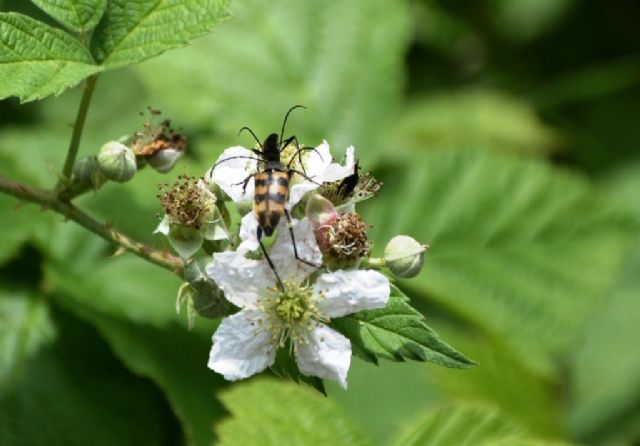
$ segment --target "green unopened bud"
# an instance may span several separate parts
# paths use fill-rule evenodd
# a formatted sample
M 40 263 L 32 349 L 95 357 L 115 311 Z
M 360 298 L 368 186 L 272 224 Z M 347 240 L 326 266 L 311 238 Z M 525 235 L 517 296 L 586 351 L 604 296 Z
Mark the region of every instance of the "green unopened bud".
M 97 158 L 98 165 L 104 176 L 113 181 L 120 182 L 126 182 L 133 178 L 137 170 L 136 158 L 134 153 L 130 148 L 119 142 L 112 141 L 103 145 Z
M 76 179 L 83 181 L 90 181 L 95 172 L 98 167 L 96 156 L 91 155 L 80 159 L 74 164 L 73 170 L 73 174 Z
M 185 269 L 185 279 L 188 281 L 180 287 L 176 304 L 176 309 L 179 313 L 182 305 L 186 302 L 189 327 L 191 330 L 196 314 L 206 318 L 214 319 L 225 315 L 230 306 L 223 293 L 214 282 L 209 279 L 204 273 L 204 266 L 197 260 L 188 263 Z
M 104 183 L 106 179 L 99 168 L 96 156 L 92 155 L 78 160 L 75 164 L 73 170 L 73 175 L 74 181 L 82 183 L 91 183 L 96 190 Z
M 423 267 L 425 254 L 429 245 L 422 245 L 410 236 L 399 235 L 391 239 L 385 248 L 384 255 L 385 264 L 394 275 L 401 278 L 409 278 L 417 276 Z

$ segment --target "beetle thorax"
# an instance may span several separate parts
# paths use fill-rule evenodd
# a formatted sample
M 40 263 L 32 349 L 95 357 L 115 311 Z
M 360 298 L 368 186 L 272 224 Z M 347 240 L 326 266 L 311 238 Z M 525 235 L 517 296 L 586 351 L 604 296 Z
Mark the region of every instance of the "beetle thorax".
M 265 140 L 262 147 L 262 156 L 265 161 L 269 163 L 280 162 L 279 139 L 278 134 L 272 133 Z

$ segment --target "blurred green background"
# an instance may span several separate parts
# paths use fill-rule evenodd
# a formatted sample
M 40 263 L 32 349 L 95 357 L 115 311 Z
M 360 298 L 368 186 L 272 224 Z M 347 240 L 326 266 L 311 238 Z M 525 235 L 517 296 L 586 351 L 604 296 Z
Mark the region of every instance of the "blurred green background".
M 385 183 L 378 197 L 361 207 L 378 251 L 395 233 L 409 234 L 433 247 L 420 277 L 399 283 L 443 339 L 481 364 L 473 370 L 450 370 L 423 363 L 381 363 L 378 368 L 354 358 L 347 392 L 329 383 L 327 399 L 305 387 L 258 378 L 231 385 L 205 367 L 215 322 L 199 318 L 188 333 L 185 315 L 175 315 L 177 278 L 128 254 L 113 259 L 114 248 L 56 215 L 0 195 L 0 445 L 336 444 L 515 445 L 551 444 L 640 445 L 640 138 L 640 4 L 636 1 L 554 0 L 408 1 L 360 0 L 234 0 L 232 17 L 208 36 L 135 67 L 106 72 L 99 80 L 81 144 L 81 156 L 95 153 L 104 142 L 140 130 L 146 105 L 159 109 L 189 136 L 189 156 L 166 176 L 146 168 L 127 186 L 111 184 L 77 202 L 124 232 L 162 249 L 165 241 L 151 234 L 158 222 L 157 183 L 171 181 L 178 173 L 202 174 L 227 145 L 252 143 L 235 132 L 246 124 L 262 136 L 279 127 L 284 112 L 295 103 L 309 108 L 292 116 L 289 127 L 308 146 L 325 138 L 339 155 L 352 143 L 362 164 Z M 0 174 L 44 187 L 52 187 L 65 155 L 82 88 L 76 88 L 60 96 L 22 105 L 13 99 L 0 102 Z M 53 24 L 43 13 L 23 1 L 0 1 L 0 10 L 19 11 Z

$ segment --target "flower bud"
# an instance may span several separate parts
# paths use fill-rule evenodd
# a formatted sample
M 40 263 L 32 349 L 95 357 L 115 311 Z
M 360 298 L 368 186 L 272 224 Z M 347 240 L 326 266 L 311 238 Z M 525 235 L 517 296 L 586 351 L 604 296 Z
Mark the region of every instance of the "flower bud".
M 185 151 L 187 147 L 187 140 L 185 136 L 171 128 L 171 121 L 166 119 L 157 126 L 153 126 L 151 122 L 144 124 L 144 130 L 136 133 L 133 144 L 133 151 L 140 159 L 144 159 L 152 168 L 161 173 L 165 173 L 170 171 Z M 157 110 L 149 109 L 152 118 L 161 112 Z
M 314 194 L 308 199 L 305 212 L 311 223 L 316 228 L 326 225 L 330 225 L 334 223 L 338 217 L 338 214 L 336 209 L 330 201 L 318 194 Z
M 90 181 L 98 167 L 96 156 L 92 155 L 80 159 L 76 162 L 73 168 L 73 174 L 75 178 L 81 181 Z
M 146 160 L 151 167 L 155 170 L 161 173 L 165 173 L 170 171 L 184 152 L 173 147 L 169 147 L 165 149 L 158 151 L 151 155 L 145 158 Z
M 136 158 L 134 152 L 129 148 L 120 142 L 112 141 L 103 145 L 97 158 L 98 165 L 104 176 L 113 181 L 120 182 L 126 182 L 133 178 L 137 170 Z
M 214 282 L 209 279 L 203 272 L 203 265 L 197 260 L 188 263 L 185 269 L 185 279 L 188 281 L 180 287 L 176 304 L 176 310 L 180 313 L 180 307 L 186 302 L 187 306 L 189 329 L 192 327 L 196 314 L 206 318 L 217 318 L 224 315 L 230 306 L 223 293 Z
M 398 235 L 390 240 L 385 249 L 384 254 L 384 258 L 386 265 L 393 274 L 401 278 L 409 278 L 417 276 L 420 272 L 423 266 L 425 253 L 428 249 L 428 245 L 422 245 L 411 237 L 403 235 Z

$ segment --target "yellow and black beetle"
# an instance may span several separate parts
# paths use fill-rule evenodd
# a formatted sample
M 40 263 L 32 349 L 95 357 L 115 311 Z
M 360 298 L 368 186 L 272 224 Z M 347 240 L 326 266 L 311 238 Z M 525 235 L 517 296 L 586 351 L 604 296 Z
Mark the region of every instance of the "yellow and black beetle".
M 316 267 L 320 267 L 302 258 L 298 254 L 290 216 L 285 204 L 289 191 L 289 183 L 293 174 L 298 174 L 310 181 L 315 182 L 303 172 L 290 168 L 297 155 L 301 162 L 301 152 L 308 150 L 315 151 L 321 156 L 314 147 L 300 147 L 295 135 L 283 140 L 283 136 L 287 120 L 291 112 L 297 108 L 307 108 L 301 105 L 297 105 L 290 108 L 284 118 L 280 135 L 272 133 L 261 143 L 253 131 L 247 127 L 240 128 L 239 134 L 244 130 L 248 131 L 258 143 L 260 149 L 251 149 L 259 158 L 236 156 L 224 159 L 215 164 L 211 172 L 218 164 L 232 159 L 243 158 L 254 159 L 262 165 L 256 173 L 250 175 L 239 184 L 243 184 L 243 191 L 253 177 L 255 190 L 254 194 L 253 211 L 258 222 L 257 238 L 264 256 L 274 273 L 280 285 L 284 286 L 261 240 L 262 235 L 271 236 L 275 230 L 282 216 L 286 217 L 289 223 L 289 230 L 294 250 L 295 258 L 304 263 Z M 282 151 L 291 143 L 296 143 L 296 151 L 286 167 L 282 162 L 280 156 Z

